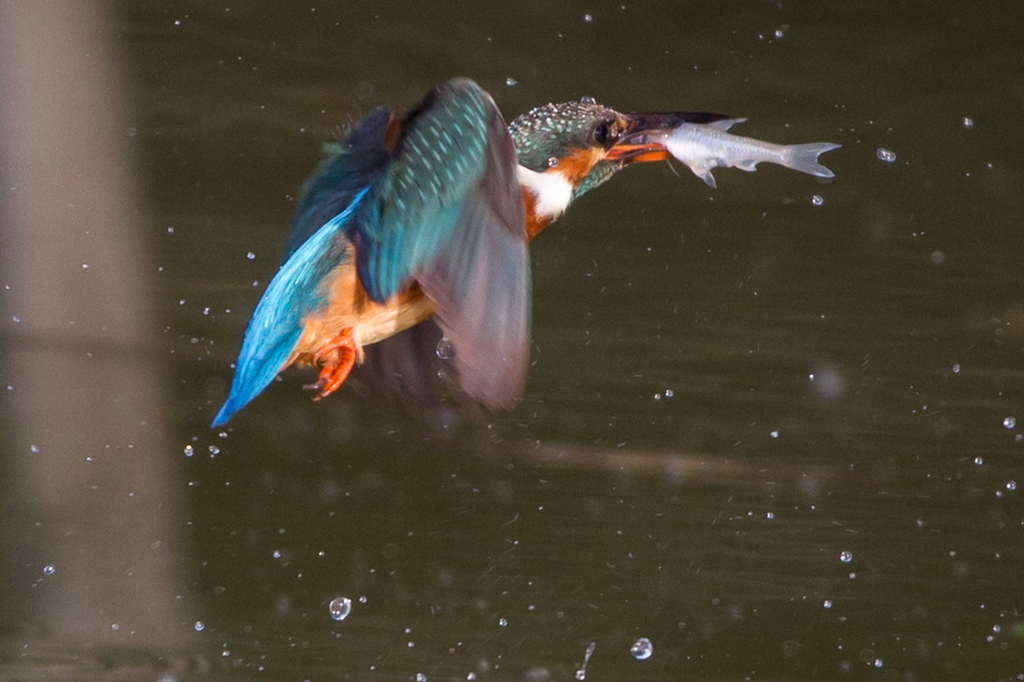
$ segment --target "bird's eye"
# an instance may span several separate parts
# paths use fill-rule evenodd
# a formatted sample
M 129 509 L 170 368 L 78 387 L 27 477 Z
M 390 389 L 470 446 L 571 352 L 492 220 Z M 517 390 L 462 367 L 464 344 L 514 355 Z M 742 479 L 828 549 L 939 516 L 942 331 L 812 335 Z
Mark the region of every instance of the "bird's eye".
M 601 122 L 592 132 L 592 137 L 595 143 L 602 145 L 607 143 L 609 136 L 609 127 L 607 122 Z

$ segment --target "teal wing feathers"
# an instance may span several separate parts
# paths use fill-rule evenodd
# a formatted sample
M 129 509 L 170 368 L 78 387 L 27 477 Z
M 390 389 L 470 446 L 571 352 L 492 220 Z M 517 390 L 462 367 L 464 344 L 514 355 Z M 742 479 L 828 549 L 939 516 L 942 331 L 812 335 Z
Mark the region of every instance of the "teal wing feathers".
M 456 352 L 452 360 L 462 390 L 489 408 L 510 407 L 520 397 L 525 381 L 530 327 L 530 273 L 523 200 L 516 172 L 516 153 L 503 119 L 490 97 L 473 82 L 457 79 L 435 89 L 406 122 L 385 176 L 370 190 L 353 221 L 352 238 L 356 246 L 360 280 L 370 297 L 382 302 L 415 279 L 434 305 L 437 320 Z
M 283 262 L 322 226 L 349 206 L 354 196 L 376 181 L 383 174 L 390 156 L 385 144 L 386 131 L 393 115 L 392 109 L 380 106 L 358 122 L 338 146 L 338 151 L 325 159 L 305 184 L 292 218 L 284 249 Z
M 460 388 L 473 399 L 491 408 L 512 406 L 521 394 L 525 380 L 529 340 L 530 276 L 523 201 L 516 173 L 516 154 L 503 119 L 489 96 L 472 81 L 454 80 L 437 88 L 404 120 L 393 150 L 387 147 L 391 110 L 378 109 L 360 122 L 343 143 L 341 153 L 325 162 L 309 182 L 299 203 L 285 249 L 287 259 L 261 299 L 246 332 L 230 394 L 213 423 L 218 427 L 260 393 L 284 367 L 302 334 L 303 319 L 323 305 L 324 279 L 346 256 L 346 246 L 354 244 L 359 280 L 369 297 L 380 304 L 417 282 L 434 306 L 438 323 L 456 351 L 451 361 Z

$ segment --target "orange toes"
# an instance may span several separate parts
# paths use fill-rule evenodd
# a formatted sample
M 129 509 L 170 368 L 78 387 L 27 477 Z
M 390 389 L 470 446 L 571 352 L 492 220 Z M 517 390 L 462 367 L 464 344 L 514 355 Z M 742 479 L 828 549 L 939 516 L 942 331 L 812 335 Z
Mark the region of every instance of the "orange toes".
M 339 349 L 339 356 L 337 364 L 330 366 L 325 366 L 321 371 L 318 383 L 321 385 L 316 398 L 323 398 L 337 390 L 346 379 L 354 365 L 356 355 L 354 347 Z
M 304 387 L 309 390 L 317 391 L 312 400 L 317 401 L 329 395 L 338 389 L 346 379 L 355 363 L 357 352 L 352 329 L 345 328 L 333 339 L 318 349 L 314 356 L 314 363 L 322 366 L 317 381 Z M 327 358 L 333 353 L 336 357 L 332 359 Z

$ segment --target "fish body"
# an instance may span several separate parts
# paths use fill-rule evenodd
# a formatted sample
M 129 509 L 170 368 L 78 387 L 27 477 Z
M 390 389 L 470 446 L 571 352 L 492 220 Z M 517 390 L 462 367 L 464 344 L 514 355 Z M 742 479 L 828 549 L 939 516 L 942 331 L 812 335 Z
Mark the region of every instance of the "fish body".
M 717 186 L 711 171 L 718 167 L 735 167 L 749 172 L 756 170 L 756 165 L 762 162 L 773 163 L 821 178 L 834 178 L 833 172 L 818 162 L 818 155 L 841 147 L 833 143 L 816 143 L 789 145 L 781 145 L 731 134 L 727 131 L 734 125 L 747 119 L 735 118 L 702 123 L 683 122 L 670 130 L 648 135 L 651 141 L 663 145 L 672 156 L 688 166 L 694 174 L 712 188 Z

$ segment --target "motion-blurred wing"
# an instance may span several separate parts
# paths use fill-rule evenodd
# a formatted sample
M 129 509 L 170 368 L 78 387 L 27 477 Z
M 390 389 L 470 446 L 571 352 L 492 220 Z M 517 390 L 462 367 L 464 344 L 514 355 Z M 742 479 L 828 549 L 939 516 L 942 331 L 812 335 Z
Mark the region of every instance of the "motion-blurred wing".
M 306 182 L 292 218 L 290 230 L 284 245 L 283 262 L 322 226 L 349 206 L 355 196 L 382 174 L 389 155 L 385 145 L 386 131 L 394 113 L 389 107 L 379 107 L 358 122 L 338 146 L 338 151 L 326 158 Z
M 388 403 L 397 404 L 414 413 L 428 413 L 437 410 L 454 397 L 459 404 L 462 391 L 458 387 L 457 374 L 450 361 L 438 356 L 437 349 L 444 335 L 436 319 L 431 318 L 369 346 L 364 347 L 365 361 L 353 369 L 346 382 L 362 395 L 368 395 Z
M 530 277 L 522 196 L 516 173 L 516 154 L 504 121 L 490 97 L 470 80 L 455 80 L 435 89 L 406 121 L 385 176 L 373 186 L 352 222 L 360 280 L 370 297 L 383 302 L 415 279 L 434 305 L 436 317 L 454 349 L 453 363 L 463 390 L 489 408 L 509 407 L 517 401 L 525 382 L 529 335 Z

